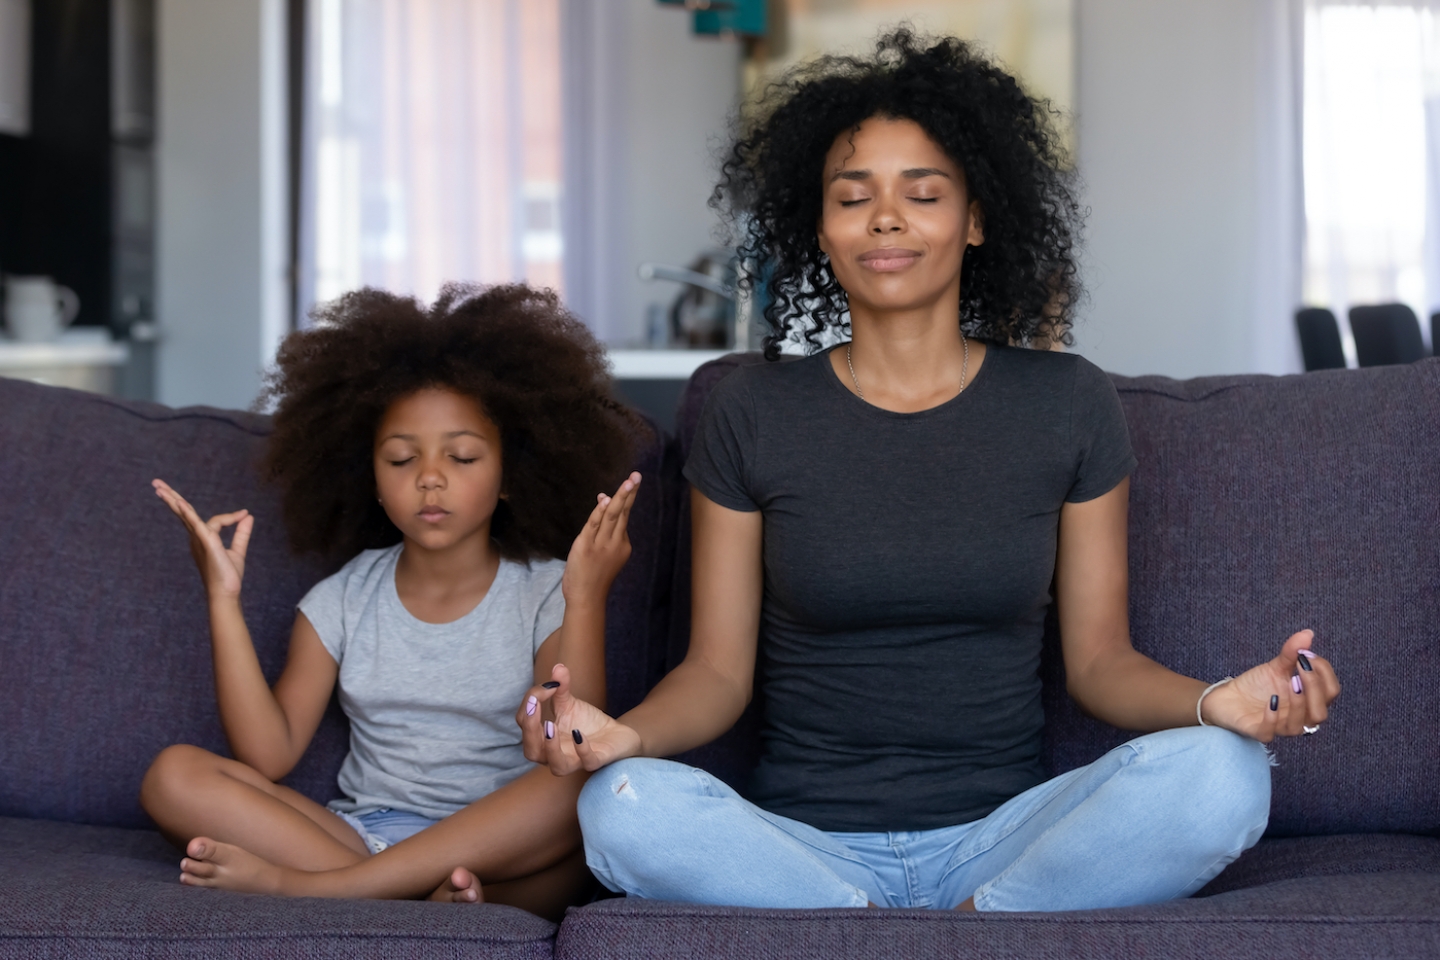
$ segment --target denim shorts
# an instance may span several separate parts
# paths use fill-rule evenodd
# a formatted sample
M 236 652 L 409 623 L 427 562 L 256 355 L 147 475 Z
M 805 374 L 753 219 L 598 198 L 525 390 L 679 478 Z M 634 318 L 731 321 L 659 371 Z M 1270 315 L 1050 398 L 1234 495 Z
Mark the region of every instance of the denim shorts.
M 331 808 L 333 812 L 355 830 L 363 840 L 372 855 L 416 834 L 439 821 L 408 811 L 383 808 L 358 816 Z

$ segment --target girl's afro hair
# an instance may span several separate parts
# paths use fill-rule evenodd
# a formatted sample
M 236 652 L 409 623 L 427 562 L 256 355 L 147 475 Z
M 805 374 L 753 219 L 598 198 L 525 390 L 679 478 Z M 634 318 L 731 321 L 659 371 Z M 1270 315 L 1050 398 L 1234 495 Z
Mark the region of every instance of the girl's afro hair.
M 425 388 L 445 388 L 473 398 L 501 430 L 504 492 L 492 521 L 492 536 L 503 556 L 523 562 L 535 557 L 563 558 L 595 505 L 597 493 L 614 490 L 628 469 L 639 420 L 611 397 L 608 359 L 588 329 L 561 306 L 555 294 L 518 285 L 481 288 L 451 283 L 428 310 L 413 299 L 373 289 L 354 291 L 316 309 L 312 328 L 291 334 L 282 344 L 263 399 L 277 402 L 263 473 L 283 487 L 284 517 L 293 548 L 339 558 L 400 542 L 402 536 L 376 500 L 373 455 L 375 432 L 392 403 Z
M 924 42 L 903 26 L 879 39 L 873 57 L 825 56 L 803 64 L 766 88 L 755 108 L 741 117 L 711 202 L 739 224 L 739 254 L 769 273 L 765 356 L 774 360 L 792 327 L 800 327 L 812 351 L 822 346 L 818 335 L 832 327 L 844 332 L 848 302 L 818 245 L 825 157 L 837 139 L 875 116 L 916 122 L 962 169 L 971 198 L 980 202 L 985 242 L 966 251 L 958 322 L 968 335 L 993 343 L 1041 346 L 1073 343 L 1069 330 L 1080 291 L 1075 260 L 1081 216 L 1050 103 L 1030 98 L 1015 79 L 968 44 L 953 37 Z

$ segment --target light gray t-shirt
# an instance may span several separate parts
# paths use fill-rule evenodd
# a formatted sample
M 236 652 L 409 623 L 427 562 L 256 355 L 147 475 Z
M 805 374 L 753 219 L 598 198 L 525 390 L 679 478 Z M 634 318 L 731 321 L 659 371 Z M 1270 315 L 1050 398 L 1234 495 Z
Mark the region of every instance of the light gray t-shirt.
M 338 572 L 315 586 L 298 604 L 339 666 L 338 699 L 351 724 L 350 749 L 337 780 L 346 799 L 331 802 L 331 808 L 360 816 L 383 807 L 411 811 L 435 819 L 443 818 L 516 778 L 532 766 L 524 757 L 514 711 L 533 681 L 534 656 L 543 642 L 561 625 L 564 609 L 561 581 L 565 564 L 560 560 L 535 561 L 528 565 L 502 559 L 494 581 L 484 599 L 464 617 L 442 625 L 417 620 L 401 603 L 395 585 L 395 569 L 403 544 L 388 549 L 363 551 Z

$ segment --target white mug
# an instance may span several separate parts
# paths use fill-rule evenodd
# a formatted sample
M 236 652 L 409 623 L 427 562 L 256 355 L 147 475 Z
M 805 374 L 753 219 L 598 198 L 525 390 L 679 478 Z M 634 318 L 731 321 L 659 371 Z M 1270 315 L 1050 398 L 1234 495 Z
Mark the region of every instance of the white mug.
M 45 342 L 55 340 L 77 318 L 80 308 L 79 298 L 71 289 L 57 284 L 48 276 L 12 276 L 5 278 L 5 314 L 6 326 L 12 338 L 21 342 Z

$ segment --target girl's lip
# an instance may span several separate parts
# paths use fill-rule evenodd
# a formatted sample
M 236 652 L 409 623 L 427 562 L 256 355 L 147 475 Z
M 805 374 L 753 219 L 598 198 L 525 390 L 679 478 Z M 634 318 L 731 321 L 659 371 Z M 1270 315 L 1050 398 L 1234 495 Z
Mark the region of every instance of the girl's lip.
M 419 513 L 420 518 L 426 520 L 434 522 L 438 521 L 449 515 L 449 511 L 443 509 L 438 507 L 424 507 Z

